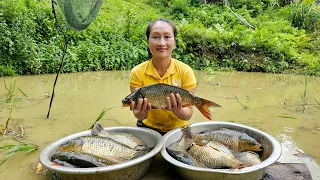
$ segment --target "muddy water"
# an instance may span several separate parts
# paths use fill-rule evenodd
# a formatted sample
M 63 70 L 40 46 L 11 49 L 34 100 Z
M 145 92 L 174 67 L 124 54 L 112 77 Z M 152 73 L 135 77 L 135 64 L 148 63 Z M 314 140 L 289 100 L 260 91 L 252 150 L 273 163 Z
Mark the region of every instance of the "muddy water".
M 0 167 L 0 179 L 52 179 L 52 177 L 35 174 L 33 167 L 38 161 L 40 152 L 48 144 L 65 136 L 88 129 L 98 116 L 102 110 L 110 108 L 100 122 L 104 127 L 115 126 L 135 126 L 135 119 L 130 110 L 121 106 L 121 99 L 129 93 L 128 81 L 129 77 L 129 71 L 116 71 L 112 72 L 95 72 L 68 74 L 63 74 L 59 76 L 52 108 L 50 118 L 46 119 L 50 99 L 48 96 L 51 92 L 55 75 L 27 76 L 9 77 L 5 78 L 7 85 L 15 81 L 17 86 L 29 97 L 27 98 L 18 93 L 16 100 L 16 109 L 11 114 L 14 121 L 11 125 L 14 130 L 18 122 L 22 125 L 26 139 L 23 141 L 38 145 L 38 150 L 28 154 L 18 153 L 14 155 Z M 320 77 L 308 77 L 307 91 L 304 99 L 305 81 L 305 76 L 253 73 L 221 72 L 209 73 L 205 72 L 196 72 L 198 82 L 197 95 L 214 101 L 222 106 L 222 108 L 212 109 L 213 121 L 226 121 L 244 124 L 265 131 L 283 143 L 283 137 L 287 137 L 285 143 L 290 138 L 290 145 L 294 144 L 299 149 L 294 151 L 293 156 L 297 155 L 314 157 L 316 163 L 320 163 L 320 104 Z M 8 104 L 1 103 L 0 108 L 0 124 L 4 124 L 9 115 Z M 205 121 L 208 120 L 195 108 L 191 123 Z M 0 139 L 0 145 L 17 142 L 13 141 L 11 136 L 7 136 Z M 0 78 L 0 97 L 5 96 L 4 78 Z M 0 151 L 0 160 L 4 158 L 4 151 Z M 163 166 L 166 162 L 162 162 L 154 166 Z M 161 171 L 155 171 L 161 178 Z M 306 100 L 307 106 L 302 101 Z M 149 174 L 150 179 L 154 176 Z

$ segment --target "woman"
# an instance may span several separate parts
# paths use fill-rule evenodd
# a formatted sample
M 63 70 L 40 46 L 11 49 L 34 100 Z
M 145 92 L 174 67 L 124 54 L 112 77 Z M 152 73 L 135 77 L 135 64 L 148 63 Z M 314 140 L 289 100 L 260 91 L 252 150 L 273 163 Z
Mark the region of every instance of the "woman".
M 171 85 L 174 85 L 189 91 L 194 94 L 196 89 L 196 79 L 192 69 L 187 65 L 173 58 L 172 57 L 172 52 L 175 47 L 177 31 L 175 25 L 167 19 L 157 19 L 149 24 L 146 32 L 147 42 L 149 50 L 152 55 L 151 59 L 138 65 L 131 70 L 130 88 L 131 92 L 140 87 L 152 84 L 163 83 Z M 157 131 L 163 134 L 171 130 L 172 129 L 186 125 L 192 116 L 193 111 L 192 107 L 182 107 L 182 101 L 179 94 L 171 94 L 167 99 L 167 109 L 151 109 L 151 105 L 148 101 L 147 98 L 141 99 L 137 102 L 132 102 L 130 108 L 136 118 L 138 119 L 137 126 L 144 127 L 148 127 Z

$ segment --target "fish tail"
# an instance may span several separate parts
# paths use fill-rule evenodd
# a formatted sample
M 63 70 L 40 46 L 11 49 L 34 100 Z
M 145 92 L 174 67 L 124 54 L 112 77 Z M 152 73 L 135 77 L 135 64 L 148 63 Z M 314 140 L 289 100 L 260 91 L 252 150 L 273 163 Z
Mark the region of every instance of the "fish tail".
M 221 107 L 220 105 L 208 100 L 200 98 L 200 102 L 201 102 L 200 104 L 196 106 L 201 113 L 208 119 L 211 120 L 211 114 L 209 108 L 210 107 Z
M 101 124 L 97 123 L 95 123 L 94 126 L 91 131 L 91 134 L 97 136 L 107 134 L 107 133 L 104 129 Z
M 193 134 L 192 134 L 190 126 L 184 126 L 182 127 L 181 128 L 181 129 L 183 133 L 183 134 L 185 137 L 186 138 L 190 138 L 190 140 L 193 136 Z

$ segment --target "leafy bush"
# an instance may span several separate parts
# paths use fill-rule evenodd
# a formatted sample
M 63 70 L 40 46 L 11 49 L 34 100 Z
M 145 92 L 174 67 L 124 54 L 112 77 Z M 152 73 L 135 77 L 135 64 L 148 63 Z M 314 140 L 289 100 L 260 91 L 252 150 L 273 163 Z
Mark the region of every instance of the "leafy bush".
M 311 4 L 307 4 L 303 2 L 304 3 L 294 3 L 289 7 L 291 11 L 291 13 L 290 18 L 293 26 L 296 27 L 303 29 L 304 29 L 309 32 L 312 32 L 316 30 L 320 30 L 320 10 L 315 8 L 317 7 L 316 6 Z

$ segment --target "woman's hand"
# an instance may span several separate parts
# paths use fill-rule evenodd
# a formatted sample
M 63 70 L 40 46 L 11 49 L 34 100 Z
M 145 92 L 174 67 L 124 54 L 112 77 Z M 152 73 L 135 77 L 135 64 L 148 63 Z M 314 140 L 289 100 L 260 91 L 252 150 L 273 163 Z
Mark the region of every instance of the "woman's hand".
M 130 110 L 133 111 L 134 115 L 138 120 L 142 120 L 147 118 L 149 110 L 151 110 L 151 105 L 152 104 L 148 103 L 147 98 L 140 98 L 137 103 L 137 106 L 134 101 L 132 101 L 130 106 Z
M 173 112 L 177 117 L 183 120 L 189 120 L 191 117 L 193 112 L 192 107 L 182 107 L 182 100 L 181 96 L 177 93 L 176 95 L 172 93 L 168 96 L 170 97 L 166 97 L 167 107 L 168 108 L 161 107 L 165 110 L 169 110 Z

